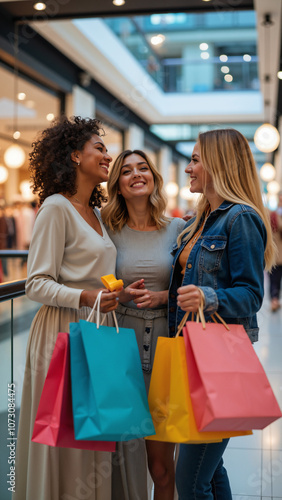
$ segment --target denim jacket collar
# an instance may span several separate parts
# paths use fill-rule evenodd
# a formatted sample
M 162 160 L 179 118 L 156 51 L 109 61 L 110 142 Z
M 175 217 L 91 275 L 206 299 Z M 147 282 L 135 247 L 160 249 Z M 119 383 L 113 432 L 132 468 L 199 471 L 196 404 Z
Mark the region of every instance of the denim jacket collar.
M 218 211 L 223 211 L 229 209 L 235 203 L 225 200 L 224 200 L 220 206 L 212 212 L 210 213 L 209 217 L 212 216 L 217 215 L 218 213 Z M 176 242 L 172 249 L 171 254 L 174 255 L 178 248 L 179 248 L 177 243 Z M 194 218 L 194 217 L 188 221 L 184 228 L 184 230 L 193 222 Z M 199 226 L 197 227 L 200 227 L 202 220 L 202 218 L 199 222 Z M 183 239 L 181 242 L 182 245 L 183 241 Z

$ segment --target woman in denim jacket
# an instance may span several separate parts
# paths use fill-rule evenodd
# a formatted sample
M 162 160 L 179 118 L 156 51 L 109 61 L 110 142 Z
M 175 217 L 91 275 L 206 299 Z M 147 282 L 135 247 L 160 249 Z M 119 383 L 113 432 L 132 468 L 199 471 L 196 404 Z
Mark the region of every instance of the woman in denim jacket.
M 200 134 L 192 155 L 192 159 L 185 171 L 190 175 L 190 192 L 201 193 L 198 204 L 197 215 L 187 223 L 174 248 L 174 259 L 169 292 L 169 322 L 170 336 L 174 336 L 185 312 L 196 312 L 203 297 L 205 318 L 208 322 L 211 314 L 217 311 L 227 323 L 238 323 L 244 326 L 252 342 L 258 340 L 258 331 L 256 315 L 261 306 L 263 298 L 263 271 L 272 267 L 275 255 L 270 225 L 262 200 L 259 181 L 254 160 L 247 141 L 238 131 L 231 129 L 210 131 Z M 232 496 L 227 473 L 223 465 L 222 455 L 228 443 L 228 438 L 220 443 L 181 445 L 176 474 L 176 483 L 180 500 L 232 500 Z

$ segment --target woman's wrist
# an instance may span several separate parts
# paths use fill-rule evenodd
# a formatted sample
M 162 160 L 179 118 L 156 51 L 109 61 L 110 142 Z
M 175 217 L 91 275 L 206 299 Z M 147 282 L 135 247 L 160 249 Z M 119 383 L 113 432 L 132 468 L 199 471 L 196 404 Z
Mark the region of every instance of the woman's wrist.
M 80 298 L 79 307 L 90 307 L 90 299 L 88 291 L 84 290 L 81 293 Z

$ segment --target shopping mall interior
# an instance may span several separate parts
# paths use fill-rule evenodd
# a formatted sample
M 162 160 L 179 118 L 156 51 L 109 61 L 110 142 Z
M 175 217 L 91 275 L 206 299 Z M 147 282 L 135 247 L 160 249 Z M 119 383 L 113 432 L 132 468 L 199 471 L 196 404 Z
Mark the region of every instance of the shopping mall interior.
M 277 210 L 279 193 L 282 189 L 282 159 L 280 138 L 282 134 L 282 0 L 94 0 L 50 0 L 44 3 L 22 0 L 0 1 L 0 289 L 0 384 L 0 499 L 8 500 L 12 497 L 7 485 L 8 461 L 7 440 L 7 384 L 13 379 L 17 389 L 16 399 L 17 417 L 20 409 L 26 348 L 30 324 L 40 305 L 25 296 L 24 290 L 27 268 L 27 255 L 39 201 L 32 192 L 29 175 L 29 154 L 39 133 L 61 114 L 99 118 L 106 133 L 104 139 L 113 160 L 125 149 L 140 149 L 146 152 L 162 175 L 167 198 L 167 215 L 182 217 L 195 210 L 197 196 L 189 191 L 189 177 L 185 172 L 199 133 L 218 128 L 236 128 L 247 138 L 257 166 L 264 204 L 271 211 Z M 282 426 L 281 419 L 262 430 L 255 430 L 251 436 L 232 438 L 225 454 L 225 463 L 229 473 L 234 500 L 282 500 Z M 278 401 L 282 407 L 282 307 L 272 312 L 269 291 L 269 276 L 265 272 L 265 299 L 258 315 L 260 331 L 259 341 L 254 347 L 267 374 Z

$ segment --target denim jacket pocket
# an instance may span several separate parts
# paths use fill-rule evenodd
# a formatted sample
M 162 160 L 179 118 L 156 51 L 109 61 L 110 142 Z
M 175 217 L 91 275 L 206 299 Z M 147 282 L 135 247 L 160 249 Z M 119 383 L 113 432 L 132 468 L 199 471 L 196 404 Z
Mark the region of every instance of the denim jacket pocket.
M 216 272 L 219 269 L 221 260 L 227 243 L 227 239 L 208 238 L 210 239 L 204 239 L 201 243 L 201 250 L 199 258 L 199 265 L 201 269 L 208 273 Z

